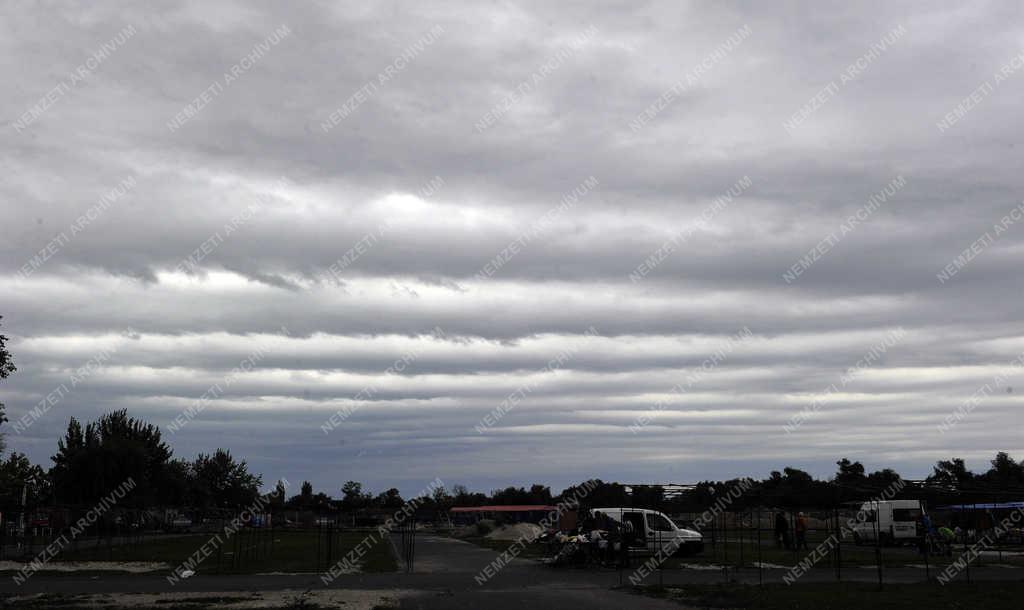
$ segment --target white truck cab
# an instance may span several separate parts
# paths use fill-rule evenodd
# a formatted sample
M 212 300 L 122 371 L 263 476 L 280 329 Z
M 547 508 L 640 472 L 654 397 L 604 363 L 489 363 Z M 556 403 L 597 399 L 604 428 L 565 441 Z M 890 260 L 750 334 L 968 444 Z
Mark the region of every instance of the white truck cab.
M 919 521 L 924 513 L 920 500 L 865 501 L 860 507 L 858 515 L 852 528 L 854 541 L 858 544 L 864 542 L 878 543 L 884 545 L 913 541 L 923 534 L 918 527 Z
M 631 554 L 654 554 L 662 550 L 664 554 L 695 554 L 703 551 L 703 537 L 701 533 L 693 530 L 680 528 L 664 514 L 656 510 L 623 507 L 593 508 L 591 514 L 603 513 L 618 524 L 623 524 L 624 537 Z

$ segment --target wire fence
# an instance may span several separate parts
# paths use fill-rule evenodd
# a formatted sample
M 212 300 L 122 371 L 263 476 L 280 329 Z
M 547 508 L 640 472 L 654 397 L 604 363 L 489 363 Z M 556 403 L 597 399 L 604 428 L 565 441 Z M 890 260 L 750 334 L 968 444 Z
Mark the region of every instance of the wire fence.
M 585 565 L 617 566 L 622 581 L 643 563 L 657 571 L 658 582 L 664 582 L 665 570 L 687 569 L 718 570 L 725 581 L 743 572 L 748 580 L 756 571 L 756 582 L 778 581 L 781 574 L 798 579 L 807 574 L 839 580 L 862 580 L 870 573 L 882 586 L 895 569 L 900 580 L 973 579 L 972 570 L 996 567 L 1024 566 L 1024 519 L 1008 524 L 1011 515 L 1022 515 L 1024 488 L 1005 486 L 997 491 L 988 488 L 962 489 L 919 502 L 923 513 L 904 531 L 896 531 L 894 520 L 864 519 L 864 506 L 880 491 L 876 488 L 843 488 L 829 505 L 802 504 L 758 489 L 733 496 L 727 506 L 704 502 L 686 510 L 679 498 L 667 497 L 631 502 L 628 508 L 659 510 L 680 527 L 700 531 L 703 550 L 684 548 L 649 563 L 653 550 L 665 548 L 671 541 L 663 530 L 644 531 L 643 550 L 635 540 L 632 554 L 627 543 L 617 557 L 606 547 L 587 547 L 578 556 Z M 258 571 L 326 572 L 375 531 L 394 511 L 347 513 L 284 509 L 251 516 L 239 524 L 236 509 L 133 509 L 117 507 L 81 528 L 75 527 L 88 512 L 88 506 L 51 506 L 26 509 L 0 507 L 0 560 L 29 561 L 59 544 L 56 560 L 106 561 L 163 560 L 180 561 L 213 539 L 216 543 L 202 565 L 209 574 Z M 404 520 L 378 542 L 408 571 L 414 571 L 417 529 L 444 522 L 443 514 L 423 514 Z M 911 500 L 903 493 L 896 501 Z
M 682 568 L 720 571 L 723 580 L 733 579 L 742 573 L 749 577 L 756 570 L 756 582 L 795 582 L 809 573 L 819 580 L 826 576 L 839 580 L 862 580 L 869 572 L 881 587 L 897 569 L 899 581 L 973 581 L 972 569 L 1024 567 L 1024 502 L 1016 501 L 1024 496 L 1024 486 L 964 486 L 956 491 L 929 489 L 933 503 L 899 494 L 889 499 L 870 499 L 881 491 L 876 487 L 842 487 L 828 506 L 771 503 L 781 497 L 758 490 L 737 496 L 731 508 L 709 506 L 701 510 L 681 511 L 673 497 L 634 503 L 632 508 L 646 508 L 663 512 L 681 528 L 695 529 L 703 535 L 704 552 L 686 556 L 654 557 L 647 565 L 657 572 L 658 583 L 664 583 L 664 571 Z M 883 518 L 882 506 L 917 503 L 921 512 L 910 511 L 909 522 Z M 633 572 L 642 560 L 638 557 L 618 562 L 622 574 Z M 858 501 L 842 501 L 843 497 L 862 496 Z M 665 548 L 655 531 L 656 548 Z
M 154 562 L 168 565 L 172 570 L 181 564 L 193 569 L 201 564 L 204 572 L 213 574 L 264 571 L 308 572 L 325 573 L 350 556 L 353 549 L 360 549 L 360 554 L 374 545 L 381 545 L 375 556 L 381 569 L 387 569 L 392 557 L 411 572 L 415 551 L 416 530 L 424 524 L 413 516 L 394 525 L 393 532 L 381 529 L 386 514 L 355 514 L 291 511 L 252 515 L 241 521 L 235 509 L 206 510 L 201 518 L 183 519 L 178 511 L 170 511 L 177 516 L 166 520 L 153 517 L 166 511 L 117 509 L 83 526 L 81 520 L 88 510 L 78 506 L 52 506 L 29 511 L 3 510 L 0 525 L 0 559 L 28 563 L 45 558 L 45 562 Z

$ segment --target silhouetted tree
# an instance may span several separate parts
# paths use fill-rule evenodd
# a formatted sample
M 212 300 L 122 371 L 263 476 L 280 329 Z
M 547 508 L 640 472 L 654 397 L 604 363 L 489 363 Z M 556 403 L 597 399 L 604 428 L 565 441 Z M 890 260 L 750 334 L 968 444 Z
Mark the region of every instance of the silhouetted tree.
M 866 478 L 866 486 L 870 489 L 872 494 L 876 495 L 887 489 L 891 488 L 901 479 L 900 475 L 890 468 L 886 468 L 881 470 L 870 473 Z
M 326 512 L 334 509 L 332 498 L 323 492 L 317 492 L 312 498 L 311 505 L 312 509 L 318 512 Z
M 199 454 L 193 465 L 196 481 L 198 505 L 205 507 L 235 508 L 252 504 L 256 500 L 262 480 L 260 476 L 249 473 L 246 461 L 235 461 L 228 450 L 218 449 L 211 455 Z
M 99 420 L 86 426 L 84 431 L 79 423 L 72 417 L 64 439 L 59 441 L 57 454 L 52 457 L 54 465 L 50 473 L 58 501 L 84 503 L 91 503 L 108 494 L 131 478 L 135 487 L 120 504 L 127 505 L 149 506 L 157 503 L 161 487 L 166 481 L 166 466 L 173 452 L 162 440 L 159 428 L 127 415 L 126 409 L 102 415 Z
M 831 506 L 841 500 L 839 492 L 841 488 L 833 482 L 815 480 L 808 472 L 792 467 L 785 467 L 782 472 L 772 471 L 768 479 L 763 481 L 752 491 L 764 505 L 794 509 L 813 506 Z M 856 499 L 848 496 L 846 500 Z
M 464 485 L 456 484 L 453 488 L 452 492 L 453 496 L 452 501 L 452 506 L 479 506 L 486 505 L 489 501 L 488 497 L 484 494 L 479 492 L 469 492 L 468 488 Z
M 654 509 L 660 507 L 664 502 L 664 489 L 660 486 L 655 485 L 651 486 L 647 485 L 635 486 L 632 489 L 632 505 L 641 508 L 650 508 Z
M 1018 463 L 1005 452 L 1000 451 L 991 462 L 991 468 L 982 476 L 985 482 L 993 486 L 1005 488 L 1012 487 L 1018 487 L 1024 484 L 1024 466 Z
M 552 495 L 550 487 L 539 484 L 534 484 L 529 488 L 530 504 L 550 504 L 552 501 Z
M 58 501 L 80 503 L 84 501 L 85 491 L 85 482 L 81 479 L 89 475 L 90 460 L 87 453 L 83 428 L 76 418 L 71 416 L 64 438 L 59 440 L 57 453 L 50 458 L 54 463 L 49 475 L 59 489 L 56 495 Z
M 17 452 L 12 452 L 6 460 L 0 461 L 0 506 L 8 506 L 12 507 L 21 505 L 22 490 L 26 488 L 26 506 L 37 506 L 49 499 L 51 488 L 48 478 L 42 468 L 37 465 L 33 465 L 25 455 Z
M 273 491 L 270 495 L 270 505 L 275 510 L 279 510 L 284 507 L 286 500 L 286 486 L 283 481 L 278 480 Z
M 586 509 L 597 507 L 617 507 L 630 505 L 630 498 L 624 486 L 618 483 L 606 483 L 597 479 L 592 481 L 582 483 L 578 486 L 575 485 L 565 488 L 556 500 L 568 500 L 574 497 L 578 497 L 581 508 Z M 583 489 L 586 483 L 592 483 L 592 489 L 586 494 Z
M 16 371 L 11 354 L 6 348 L 6 343 L 7 337 L 0 333 L 0 379 L 6 378 Z M 3 403 L 0 403 L 0 426 L 6 421 L 5 412 Z M 0 433 L 0 454 L 4 451 L 5 447 L 4 442 L 3 435 Z M 1 321 L 3 316 L 0 316 Z
M 510 486 L 500 490 L 493 490 L 491 496 L 493 503 L 500 505 L 514 505 L 527 504 L 531 503 L 529 492 L 522 487 Z
M 354 511 L 364 508 L 367 503 L 368 499 L 362 492 L 362 484 L 355 481 L 347 481 L 341 488 L 342 495 L 341 504 L 343 509 L 347 511 Z
M 451 508 L 453 505 L 454 498 L 448 491 L 445 486 L 442 485 L 434 489 L 432 496 L 433 504 L 433 509 L 445 511 Z
M 392 488 L 380 493 L 375 500 L 374 504 L 382 508 L 400 508 L 404 503 L 399 491 L 397 488 Z
M 950 460 L 944 460 L 938 461 L 933 469 L 933 474 L 927 478 L 927 483 L 936 484 L 956 490 L 970 486 L 974 479 L 974 474 L 966 468 L 965 461 L 961 458 L 954 458 Z
M 864 486 L 866 479 L 864 466 L 859 462 L 852 462 L 846 458 L 837 461 L 838 470 L 834 478 L 835 482 L 840 485 L 845 485 L 853 487 Z
M 191 463 L 187 461 L 178 459 L 171 459 L 167 463 L 164 473 L 164 481 L 158 493 L 160 503 L 169 506 L 176 506 L 195 505 L 195 479 Z

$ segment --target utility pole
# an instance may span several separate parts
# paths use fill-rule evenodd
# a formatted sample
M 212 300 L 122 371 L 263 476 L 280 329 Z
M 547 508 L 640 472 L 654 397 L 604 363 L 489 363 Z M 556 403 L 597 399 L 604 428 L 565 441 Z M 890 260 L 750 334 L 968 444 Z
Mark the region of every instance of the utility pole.
M 22 510 L 20 514 L 19 524 L 19 528 L 24 536 L 26 524 L 25 516 L 26 508 L 27 492 L 28 480 L 23 485 L 21 500 L 21 504 Z

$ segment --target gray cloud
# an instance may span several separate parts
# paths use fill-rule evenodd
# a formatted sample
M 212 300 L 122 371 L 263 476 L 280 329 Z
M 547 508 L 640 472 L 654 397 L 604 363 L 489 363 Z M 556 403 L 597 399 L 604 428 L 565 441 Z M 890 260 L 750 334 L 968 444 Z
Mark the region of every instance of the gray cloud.
M 599 2 L 342 6 L 217 2 L 158 9 L 125 4 L 70 11 L 26 2 L 9 10 L 0 70 L 10 88 L 0 102 L 4 179 L 0 181 L 0 311 L 20 369 L 0 390 L 13 420 L 100 350 L 114 347 L 110 361 L 8 446 L 46 464 L 65 421 L 123 407 L 164 426 L 256 349 L 267 348 L 258 365 L 172 438 L 180 455 L 227 445 L 269 477 L 307 478 L 331 490 L 350 477 L 414 492 L 432 477 L 484 486 L 544 480 L 559 486 L 589 476 L 636 481 L 681 480 L 752 474 L 793 463 L 823 475 L 844 455 L 922 476 L 931 462 L 955 452 L 976 462 L 998 449 L 1021 452 L 1010 422 L 1019 392 L 989 397 L 947 436 L 934 426 L 1024 350 L 1020 306 L 1024 221 L 1011 225 L 945 284 L 935 277 L 1022 201 L 1017 103 L 1024 91 L 1024 70 L 1011 74 L 947 131 L 935 124 L 1022 52 L 1015 8 L 921 3 L 763 7 L 742 2 L 699 6 Z M 800 429 L 787 436 L 782 425 L 897 326 L 909 334 Z M 783 274 L 897 175 L 907 184 L 789 284 Z M 887 33 L 902 26 L 906 32 L 793 130 L 783 123 Z M 291 30 L 177 130 L 166 124 L 283 23 Z M 14 125 L 122 28 L 137 32 L 22 128 Z M 750 36 L 675 95 L 638 131 L 629 124 L 743 26 Z M 744 326 L 756 334 L 683 397 L 670 389 Z M 531 378 L 540 381 L 526 401 L 483 436 L 472 425 Z M 331 435 L 318 427 L 370 382 L 380 391 Z M 693 233 L 639 282 L 629 274 L 668 240 L 689 228 Z M 600 185 L 538 231 L 535 224 L 589 175 Z M 706 224 L 693 225 L 704 209 L 744 175 L 753 184 Z M 320 125 L 367 82 L 379 83 L 372 94 L 326 134 Z M 136 186 L 80 229 L 71 229 L 111 189 L 130 176 Z M 384 82 L 378 76 L 435 25 L 444 31 Z M 473 125 L 525 81 L 532 87 L 482 133 Z M 541 79 L 541 67 L 587 29 L 597 32 Z M 636 418 L 667 397 L 674 401 L 639 435 L 628 430 Z M 552 357 L 577 341 L 581 347 L 559 372 L 537 375 Z M 517 239 L 523 245 L 487 280 L 475 276 Z M 399 375 L 383 371 L 414 346 L 423 352 Z M 198 251 L 202 260 L 185 274 L 179 263 Z M 445 340 L 425 338 L 437 326 Z M 591 325 L 601 337 L 581 339 Z

